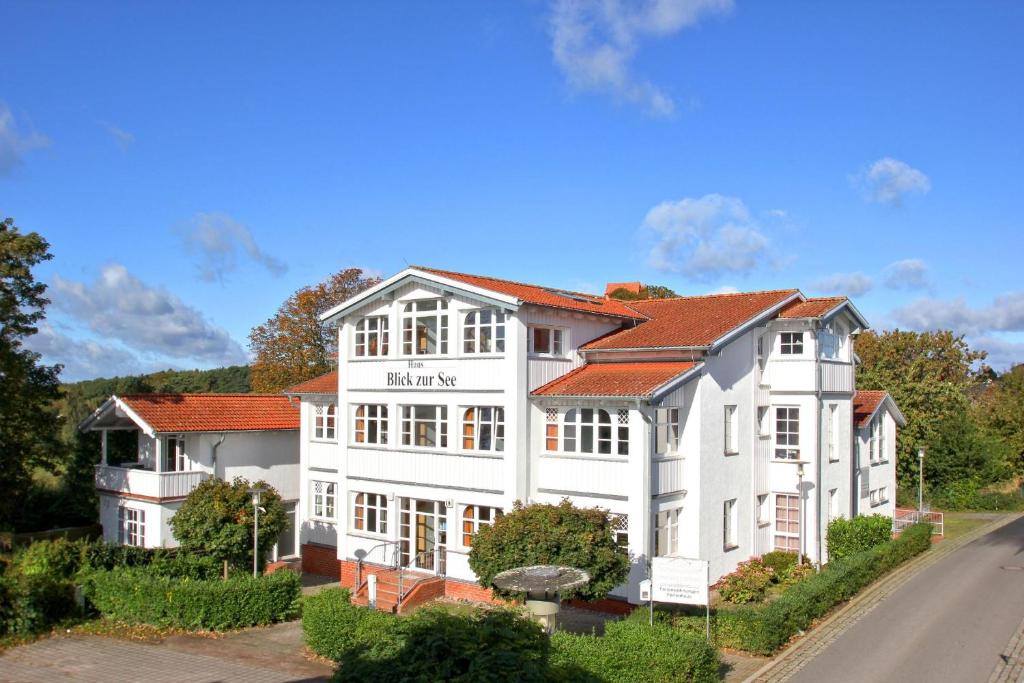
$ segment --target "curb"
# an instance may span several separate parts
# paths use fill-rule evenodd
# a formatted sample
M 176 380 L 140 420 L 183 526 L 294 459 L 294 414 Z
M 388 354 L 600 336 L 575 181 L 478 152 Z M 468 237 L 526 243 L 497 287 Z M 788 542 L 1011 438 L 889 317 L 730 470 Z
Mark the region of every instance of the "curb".
M 925 569 L 968 544 L 990 533 L 1023 517 L 1024 513 L 1009 513 L 982 526 L 953 541 L 943 540 L 939 545 L 911 560 L 878 580 L 838 609 L 834 611 L 819 624 L 745 680 L 742 683 L 777 683 L 786 680 L 799 671 L 811 659 L 834 641 L 850 626 L 870 611 L 888 595 Z

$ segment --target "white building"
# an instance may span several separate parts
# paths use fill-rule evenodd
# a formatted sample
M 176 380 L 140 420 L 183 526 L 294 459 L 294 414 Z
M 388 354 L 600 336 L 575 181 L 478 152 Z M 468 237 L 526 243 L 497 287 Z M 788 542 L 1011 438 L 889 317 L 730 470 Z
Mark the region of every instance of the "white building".
M 802 551 L 817 562 L 825 553 L 825 527 L 832 516 L 893 509 L 880 499 L 894 496 L 895 421 L 903 421 L 890 398 L 870 410 L 886 435 L 872 442 L 888 465 L 864 466 L 854 458 L 854 339 L 868 324 L 847 298 L 807 299 L 796 289 L 628 302 L 484 277 L 412 267 L 326 313 L 324 319 L 339 326 L 339 372 L 288 390 L 302 397 L 300 539 L 306 571 L 340 573 L 344 584 L 364 583 L 367 570 L 356 562 L 403 566 L 444 576 L 444 594 L 484 598 L 466 561 L 474 532 L 519 500 L 556 503 L 566 496 L 579 506 L 600 506 L 623 520 L 619 539 L 635 558 L 632 574 L 616 595 L 635 603 L 651 555 L 673 555 L 709 559 L 713 581 L 741 562 L 776 548 Z M 866 479 L 876 493 L 874 509 L 859 499 Z
M 274 552 L 274 559 L 295 554 L 295 512 L 299 496 L 299 409 L 285 397 L 253 394 L 142 394 L 108 398 L 79 428 L 83 431 L 101 432 L 101 462 L 96 468 L 96 486 L 100 502 L 100 520 L 106 541 L 146 547 L 176 547 L 169 521 L 191 491 L 205 478 L 216 477 L 229 481 L 240 476 L 252 482 L 262 480 L 274 487 L 283 498 L 291 519 Z M 137 433 L 137 450 L 128 462 L 108 462 L 108 432 L 125 430 Z

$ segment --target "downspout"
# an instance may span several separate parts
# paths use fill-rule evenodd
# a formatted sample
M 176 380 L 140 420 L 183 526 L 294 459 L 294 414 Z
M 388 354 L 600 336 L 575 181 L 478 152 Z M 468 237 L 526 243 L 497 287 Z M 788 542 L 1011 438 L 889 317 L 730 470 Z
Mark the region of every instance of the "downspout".
M 816 567 L 820 571 L 822 564 L 822 531 L 821 527 L 822 497 L 822 478 L 823 470 L 822 466 L 823 440 L 825 436 L 822 429 L 822 401 L 823 403 L 821 384 L 821 363 L 818 334 L 821 328 L 821 320 L 815 320 L 814 325 L 815 346 L 814 344 L 816 375 L 815 379 L 816 385 L 815 393 L 817 418 L 815 427 L 818 432 L 818 450 L 816 456 L 816 499 L 815 511 L 816 517 L 815 521 L 816 539 Z
M 211 463 L 214 477 L 220 478 L 217 473 L 217 448 L 226 440 L 226 433 L 221 433 L 219 440 L 216 443 L 212 444 L 211 455 Z

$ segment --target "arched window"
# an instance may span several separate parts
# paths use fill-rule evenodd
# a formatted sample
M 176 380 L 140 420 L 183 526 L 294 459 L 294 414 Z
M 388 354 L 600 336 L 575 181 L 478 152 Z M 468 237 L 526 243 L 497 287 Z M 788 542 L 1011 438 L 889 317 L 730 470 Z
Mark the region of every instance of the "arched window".
M 353 434 L 355 443 L 360 444 L 366 443 L 383 445 L 388 443 L 388 409 L 386 405 L 379 405 L 370 404 L 356 406 Z
M 496 519 L 502 516 L 503 512 L 500 508 L 482 506 L 468 505 L 464 508 L 462 524 L 462 545 L 465 547 L 471 547 L 472 543 L 472 538 L 479 530 L 481 526 L 487 526 L 493 524 Z
M 321 404 L 314 405 L 314 438 L 318 440 L 334 440 L 336 437 L 336 406 L 332 403 L 327 405 Z
M 589 453 L 603 455 L 628 455 L 629 441 L 629 411 L 625 409 L 617 410 L 614 423 L 611 413 L 606 409 L 583 408 L 571 408 L 564 412 L 561 422 L 561 451 L 567 453 Z M 559 441 L 554 435 L 558 424 L 551 421 L 553 414 L 549 411 L 547 416 L 548 422 L 545 434 L 546 450 L 557 450 Z
M 504 451 L 504 411 L 502 407 L 474 406 L 466 409 L 463 415 L 462 435 L 463 437 L 462 446 L 464 450 Z
M 484 309 L 467 313 L 464 320 L 463 333 L 464 353 L 470 354 L 485 353 L 500 353 L 505 351 L 505 316 L 503 312 L 496 309 Z
M 388 355 L 389 343 L 388 318 L 381 316 L 364 318 L 358 321 L 355 328 L 355 340 L 354 349 L 356 357 L 371 356 L 384 356 Z

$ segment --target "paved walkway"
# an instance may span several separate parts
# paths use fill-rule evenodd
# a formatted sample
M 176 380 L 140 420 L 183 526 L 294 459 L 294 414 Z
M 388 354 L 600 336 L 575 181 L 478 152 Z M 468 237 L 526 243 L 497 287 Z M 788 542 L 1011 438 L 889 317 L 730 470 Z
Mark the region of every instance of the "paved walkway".
M 990 633 L 990 621 L 982 612 L 980 621 L 957 619 L 976 607 L 977 598 L 996 598 L 993 607 L 1005 622 L 1007 608 L 1016 616 L 993 645 L 999 650 L 1020 617 L 1020 603 L 1010 603 L 1015 597 L 1001 594 L 994 582 L 1000 574 L 977 575 L 978 584 L 968 584 L 965 572 L 988 570 L 975 560 L 979 548 L 992 546 L 998 556 L 1018 549 L 1024 522 L 1019 514 L 1003 516 L 957 539 L 946 540 L 869 587 L 754 675 L 747 681 L 772 682 L 793 679 L 805 681 L 880 680 L 951 680 L 986 681 L 994 660 L 983 666 L 974 660 L 965 672 L 952 668 L 967 664 L 968 657 L 985 656 L 984 638 L 961 647 L 948 639 Z M 953 651 L 956 647 L 960 657 L 953 657 L 946 666 L 933 666 Z M 1011 641 L 1006 650 L 1022 649 L 1020 641 Z M 939 616 L 954 620 L 939 628 Z M 957 611 L 944 609 L 955 598 Z M 956 552 L 977 541 L 973 547 L 953 557 Z M 1004 588 L 1016 591 L 1016 585 L 1011 581 Z M 971 586 L 963 595 L 959 592 L 964 586 Z M 1004 582 L 1009 572 L 1000 571 Z M 877 607 L 879 611 L 866 618 Z
M 141 682 L 152 683 L 293 683 L 329 680 L 333 667 L 305 659 L 302 655 L 301 625 L 296 621 L 264 628 L 247 629 L 218 638 L 190 636 L 172 636 L 157 642 L 139 642 L 101 636 L 84 635 L 58 636 L 10 649 L 0 657 L 0 680 L 13 683 L 49 683 L 73 681 L 87 683 Z

